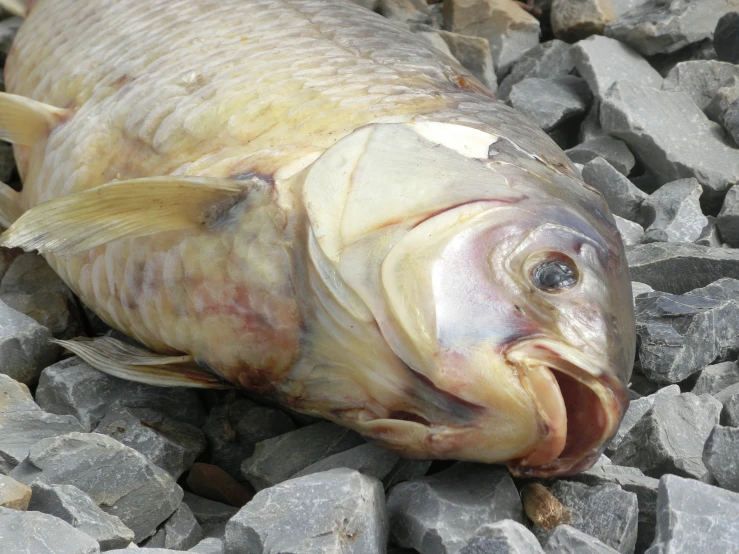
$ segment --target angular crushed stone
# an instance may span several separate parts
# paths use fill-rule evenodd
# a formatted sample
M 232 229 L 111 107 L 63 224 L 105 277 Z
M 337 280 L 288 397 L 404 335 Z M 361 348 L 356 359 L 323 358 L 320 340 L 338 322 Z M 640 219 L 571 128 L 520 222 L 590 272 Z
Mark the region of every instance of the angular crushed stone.
M 644 240 L 648 242 L 694 242 L 700 237 L 703 230 L 708 224 L 707 218 L 703 215 L 699 200 L 704 190 L 696 179 L 684 179 L 664 184 L 641 204 L 641 214 L 642 221 L 646 228 Z
M 678 63 L 668 73 L 664 80 L 662 88 L 667 91 L 679 91 L 688 94 L 698 107 L 705 111 L 720 88 L 728 81 L 739 76 L 739 69 L 736 65 L 715 60 L 691 60 Z
M 188 506 L 183 503 L 178 508 L 153 536 L 148 539 L 143 544 L 145 548 L 165 548 L 180 551 L 189 549 L 197 545 L 203 539 L 203 533 L 201 528 Z
M 508 74 L 503 79 L 498 88 L 497 97 L 504 101 L 508 99 L 512 87 L 517 83 L 526 78 L 536 78 L 549 79 L 568 75 L 574 70 L 574 64 L 570 52 L 571 46 L 563 41 L 555 39 L 537 45 L 524 53 L 513 66 Z
M 507 519 L 491 524 L 486 524 L 479 528 L 475 535 L 457 554 L 540 554 L 544 553 L 536 537 L 522 523 Z
M 606 136 L 602 136 L 590 140 L 584 141 L 576 146 L 565 151 L 568 156 L 573 162 L 585 164 L 598 157 L 604 158 L 607 162 L 623 175 L 628 175 L 635 164 L 635 159 L 625 143 L 621 140 Z
M 574 76 L 564 76 L 550 79 L 532 78 L 526 78 L 514 85 L 507 100 L 511 106 L 545 131 L 550 131 L 565 121 L 575 116 L 585 113 L 590 103 L 590 94 L 583 80 Z
M 27 512 L 0 507 L 0 537 L 3 554 L 100 554 L 99 544 L 91 537 L 62 520 L 56 517 L 37 512 Z
M 735 362 L 729 361 L 711 365 L 702 370 L 691 392 L 697 395 L 708 393 L 713 395 L 734 384 L 739 382 L 739 365 Z
M 703 451 L 702 460 L 720 487 L 739 493 L 739 455 L 739 428 L 733 427 L 715 426 L 708 438 Z
M 647 195 L 639 189 L 622 174 L 601 157 L 596 157 L 584 165 L 581 173 L 584 181 L 589 185 L 598 190 L 604 197 L 613 214 L 632 221 L 637 220 L 639 215 L 642 203 L 647 199 Z
M 545 548 L 546 554 L 562 554 L 575 553 L 579 552 L 583 554 L 587 553 L 592 554 L 617 554 L 619 551 L 607 545 L 601 541 L 575 528 L 568 525 L 560 525 L 555 528 L 547 541 Z
M 22 511 L 27 509 L 31 498 L 31 489 L 25 485 L 5 475 L 0 474 L 0 507 L 18 510 Z

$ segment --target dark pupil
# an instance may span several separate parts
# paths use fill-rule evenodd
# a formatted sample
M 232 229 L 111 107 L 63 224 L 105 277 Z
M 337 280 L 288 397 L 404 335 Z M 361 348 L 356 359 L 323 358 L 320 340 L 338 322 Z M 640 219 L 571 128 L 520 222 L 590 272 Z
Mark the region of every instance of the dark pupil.
M 561 261 L 551 261 L 540 265 L 535 271 L 535 281 L 538 287 L 546 289 L 558 289 L 571 287 L 576 284 L 575 272 L 572 267 Z

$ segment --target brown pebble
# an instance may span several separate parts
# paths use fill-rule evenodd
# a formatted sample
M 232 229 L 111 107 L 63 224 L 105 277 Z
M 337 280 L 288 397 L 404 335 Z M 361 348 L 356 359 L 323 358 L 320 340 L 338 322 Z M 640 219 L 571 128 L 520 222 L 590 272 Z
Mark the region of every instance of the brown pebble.
M 187 485 L 194 494 L 216 501 L 240 508 L 252 499 L 255 492 L 250 486 L 238 482 L 220 468 L 214 465 L 202 463 L 195 463 L 191 468 L 186 479 Z
M 526 514 L 533 523 L 547 530 L 553 530 L 557 525 L 571 523 L 571 514 L 552 494 L 548 488 L 539 483 L 533 483 L 525 486 L 521 493 L 524 509 Z

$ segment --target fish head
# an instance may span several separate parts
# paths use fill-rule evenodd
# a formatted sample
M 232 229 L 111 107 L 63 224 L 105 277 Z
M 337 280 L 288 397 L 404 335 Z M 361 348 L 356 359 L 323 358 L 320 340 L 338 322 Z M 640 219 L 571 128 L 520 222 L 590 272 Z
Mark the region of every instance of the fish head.
M 448 176 L 454 200 L 432 210 L 412 210 L 396 236 L 380 225 L 375 232 L 385 237 L 382 248 L 370 240 L 372 257 L 351 257 L 352 247 L 345 247 L 344 277 L 366 301 L 386 342 L 402 362 L 405 373 L 401 395 L 389 395 L 387 414 L 354 426 L 364 434 L 407 456 L 507 463 L 515 475 L 545 477 L 570 474 L 589 468 L 617 429 L 628 403 L 626 388 L 634 358 L 634 320 L 630 279 L 618 230 L 601 196 L 580 182 L 576 175 L 515 151 L 474 159 L 474 163 L 450 167 L 436 144 L 434 167 Z M 403 150 L 386 135 L 384 148 Z M 368 247 L 358 240 L 354 246 L 367 252 Z M 455 149 L 462 158 L 472 149 Z M 371 138 L 363 146 L 365 154 L 372 147 Z

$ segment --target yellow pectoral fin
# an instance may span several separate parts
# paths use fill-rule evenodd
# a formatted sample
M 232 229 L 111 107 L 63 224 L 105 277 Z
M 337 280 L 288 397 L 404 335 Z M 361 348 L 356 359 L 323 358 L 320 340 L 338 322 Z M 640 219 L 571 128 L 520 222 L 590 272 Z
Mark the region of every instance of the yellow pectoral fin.
M 16 144 L 30 146 L 39 140 L 44 138 L 58 125 L 71 116 L 72 111 L 55 107 L 25 97 L 6 93 L 0 93 L 0 139 Z
M 196 388 L 230 388 L 230 385 L 215 375 L 197 365 L 192 356 L 187 355 L 177 356 L 160 355 L 109 337 L 99 337 L 94 339 L 80 338 L 73 340 L 52 340 L 57 344 L 74 353 L 93 367 L 106 374 L 123 379 L 158 386 L 176 386 Z
M 14 15 L 21 17 L 26 17 L 27 13 L 27 3 L 23 0 L 0 0 L 0 8 L 4 9 L 8 12 Z
M 116 240 L 147 235 L 160 232 L 207 227 L 242 197 L 249 185 L 223 179 L 196 177 L 176 177 L 166 176 L 108 183 L 88 190 L 55 199 L 28 210 L 0 237 L 0 246 L 15 247 L 63 256 L 74 255 Z
M 23 211 L 20 205 L 19 200 L 20 194 L 5 183 L 0 182 L 0 226 L 7 228 L 9 227 L 22 215 Z

